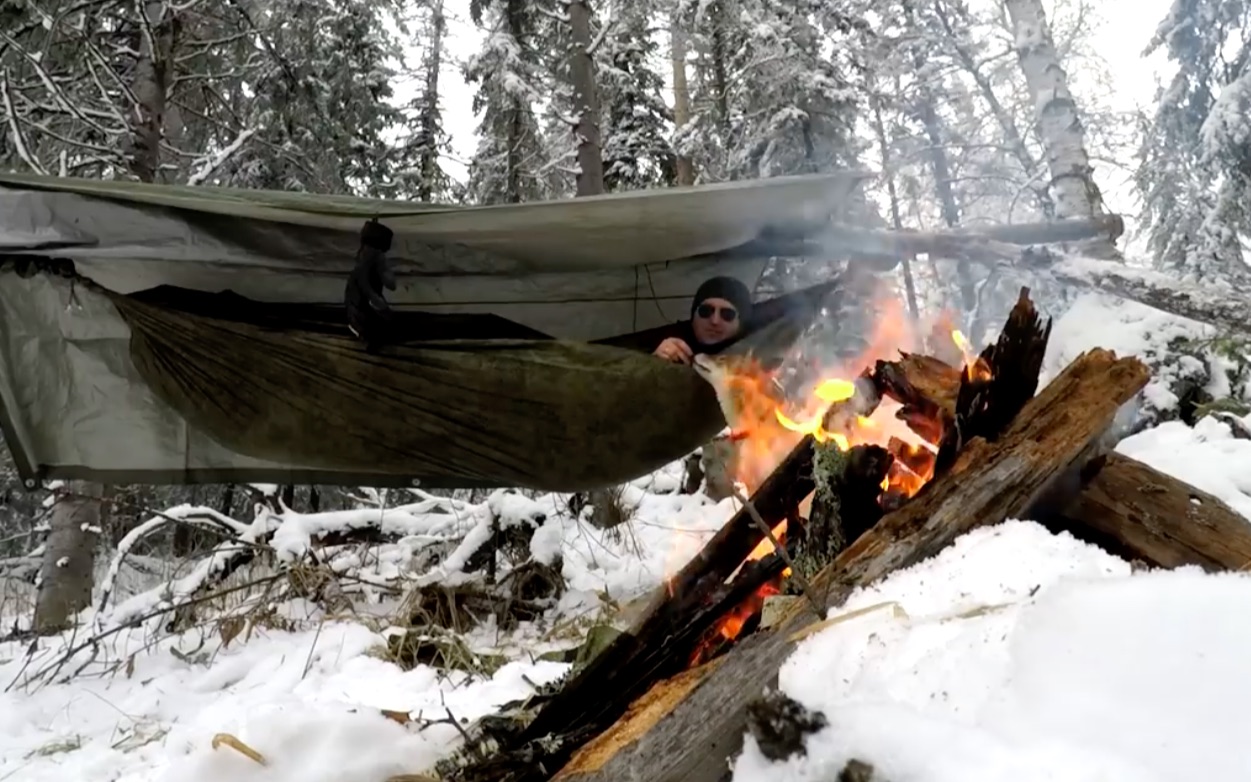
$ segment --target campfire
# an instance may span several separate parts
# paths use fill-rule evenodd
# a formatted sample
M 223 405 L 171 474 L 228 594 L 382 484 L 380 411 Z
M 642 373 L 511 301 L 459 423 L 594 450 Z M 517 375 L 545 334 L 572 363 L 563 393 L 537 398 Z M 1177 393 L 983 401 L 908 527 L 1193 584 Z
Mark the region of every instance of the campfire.
M 955 367 L 939 359 L 907 352 L 917 346 L 898 300 L 889 300 L 877 309 L 889 312 L 866 352 L 831 372 L 817 372 L 806 394 L 795 400 L 781 392 L 780 367 L 770 368 L 748 356 L 699 356 L 695 367 L 714 387 L 731 431 L 729 437 L 737 452 L 734 477 L 748 494 L 753 494 L 802 438 L 811 437 L 817 448 L 833 448 L 845 454 L 860 446 L 876 446 L 888 454 L 886 473 L 877 484 L 874 499 L 883 511 L 894 509 L 913 496 L 933 478 L 943 435 L 954 422 L 942 406 L 907 406 L 909 393 L 902 383 L 884 387 L 883 376 L 897 376 L 888 367 L 906 367 L 902 376 L 955 390 L 964 376 L 969 383 L 986 385 L 994 377 L 988 361 L 976 353 L 945 312 L 936 319 L 929 342 L 945 337 L 951 349 L 943 352 L 961 363 Z M 706 633 L 689 659 L 693 666 L 709 660 L 744 632 L 754 628 L 767 598 L 784 593 L 791 569 L 787 566 L 731 610 Z M 749 554 L 743 564 L 757 562 L 774 553 L 773 541 L 766 536 Z M 808 522 L 813 500 L 811 492 L 791 515 Z M 772 528 L 772 537 L 785 546 L 789 522 L 785 518 Z M 904 403 L 883 395 L 893 390 L 904 398 Z
M 974 527 L 1024 517 L 1060 486 L 1069 491 L 1066 502 L 1104 468 L 1098 450 L 1119 408 L 1145 386 L 1149 372 L 1141 362 L 1096 349 L 1077 358 L 1035 397 L 1050 332 L 1024 290 L 994 343 L 975 354 L 967 339 L 948 322 L 911 344 L 896 334 L 881 334 L 858 359 L 815 376 L 804 390 L 785 394 L 777 376 L 746 359 L 698 359 L 696 368 L 715 388 L 739 455 L 736 474 L 746 499 L 728 522 L 659 589 L 636 623 L 556 689 L 534 695 L 516 718 L 476 724 L 462 753 L 439 767 L 448 782 L 605 782 L 631 775 L 661 780 L 719 779 L 744 730 L 785 732 L 805 721 L 758 713 L 761 691 L 804 634 L 813 630 L 858 587 L 931 556 Z M 760 627 L 764 600 L 783 592 L 793 594 L 763 631 Z M 1092 518 L 1118 512 L 1116 504 L 1095 501 L 1077 510 Z M 1122 514 L 1101 521 L 1107 528 L 1131 527 L 1139 516 Z M 1181 507 L 1194 508 L 1181 490 L 1169 493 Z M 1222 521 L 1221 530 L 1246 524 Z

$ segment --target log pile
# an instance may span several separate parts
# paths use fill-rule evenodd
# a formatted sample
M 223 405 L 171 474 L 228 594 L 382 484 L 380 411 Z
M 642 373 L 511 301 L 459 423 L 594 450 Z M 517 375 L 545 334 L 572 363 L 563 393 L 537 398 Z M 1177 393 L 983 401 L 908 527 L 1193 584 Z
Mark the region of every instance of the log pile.
M 959 368 L 927 356 L 908 355 L 867 368 L 856 383 L 865 393 L 830 407 L 822 421 L 827 432 L 849 413 L 864 416 L 886 396 L 901 404 L 897 415 L 934 448 L 925 450 L 892 438 L 889 444 L 835 448 L 817 432 L 805 435 L 737 513 L 654 598 L 635 625 L 568 680 L 513 708 L 511 715 L 478 723 L 470 733 L 464 749 L 437 769 L 445 781 L 596 782 L 626 778 L 720 782 L 747 728 L 789 731 L 760 716 L 771 712 L 761 699 L 800 636 L 810 631 L 857 588 L 934 555 L 968 530 L 1012 518 L 1032 518 L 1098 542 L 1115 539 L 1131 557 L 1162 567 L 1192 563 L 1211 568 L 1241 567 L 1251 560 L 1251 526 L 1218 501 L 1109 451 L 1113 417 L 1146 385 L 1149 372 L 1141 362 L 1096 349 L 1083 354 L 1038 393 L 1039 371 L 1050 333 L 1024 289 L 997 342 Z M 764 598 L 783 590 L 799 594 L 768 629 L 758 630 Z M 814 498 L 807 521 L 796 511 L 810 494 Z M 770 553 L 751 558 L 765 539 L 777 544 Z

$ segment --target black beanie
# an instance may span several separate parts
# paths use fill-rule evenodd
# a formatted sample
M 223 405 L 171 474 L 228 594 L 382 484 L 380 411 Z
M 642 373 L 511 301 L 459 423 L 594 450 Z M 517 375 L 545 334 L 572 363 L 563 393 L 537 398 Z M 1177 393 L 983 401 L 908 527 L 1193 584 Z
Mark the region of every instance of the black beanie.
M 741 319 L 745 320 L 751 315 L 752 305 L 752 300 L 750 292 L 746 285 L 736 278 L 725 276 L 720 276 L 708 280 L 699 287 L 692 301 L 691 310 L 692 319 L 698 306 L 706 300 L 712 298 L 719 298 L 724 299 L 732 303 L 738 311 Z

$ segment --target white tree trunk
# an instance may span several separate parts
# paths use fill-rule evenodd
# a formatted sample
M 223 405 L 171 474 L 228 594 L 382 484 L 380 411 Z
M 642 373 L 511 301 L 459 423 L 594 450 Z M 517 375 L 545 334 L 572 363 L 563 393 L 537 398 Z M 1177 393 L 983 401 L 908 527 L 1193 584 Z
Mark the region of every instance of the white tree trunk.
M 1055 219 L 1086 218 L 1097 216 L 1103 212 L 1102 197 L 1092 178 L 1092 169 L 1085 146 L 1084 129 L 1078 115 L 1076 105 L 1067 84 L 1067 76 L 1060 62 L 1041 0 L 1002 0 L 1014 27 L 1018 60 L 1034 103 L 1037 125 L 1051 174 L 1051 189 L 1055 202 Z
M 39 577 L 39 582 L 33 626 L 37 633 L 48 634 L 67 629 L 77 613 L 90 605 L 93 582 L 94 557 L 100 526 L 101 485 L 70 480 L 52 510 L 50 527 Z

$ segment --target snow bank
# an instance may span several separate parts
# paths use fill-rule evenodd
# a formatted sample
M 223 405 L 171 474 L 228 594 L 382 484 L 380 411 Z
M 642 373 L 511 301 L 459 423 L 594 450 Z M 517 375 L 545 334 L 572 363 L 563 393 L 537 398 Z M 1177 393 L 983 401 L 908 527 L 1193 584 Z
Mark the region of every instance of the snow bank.
M 1251 520 L 1251 440 L 1236 438 L 1230 423 L 1209 416 L 1202 419 L 1192 428 L 1176 421 L 1165 423 L 1122 440 L 1117 447 L 1117 451 L 1214 495 Z M 1240 420 L 1251 428 L 1251 415 Z
M 897 604 L 903 613 L 882 609 L 833 626 L 805 640 L 782 668 L 779 685 L 791 697 L 826 714 L 831 725 L 808 739 L 808 756 L 775 763 L 766 760 L 750 737 L 734 771 L 734 782 L 814 782 L 833 779 L 848 759 L 855 757 L 875 765 L 883 778 L 897 782 L 1021 782 L 1036 780 L 1149 782 L 1246 779 L 1251 772 L 1251 746 L 1243 740 L 1251 728 L 1251 677 L 1245 676 L 1245 661 L 1251 653 L 1251 626 L 1244 621 L 1251 590 L 1251 577 L 1239 574 L 1210 576 L 1193 569 L 1131 575 L 1128 564 L 1066 535 L 1054 536 L 1036 524 L 1015 521 L 968 534 L 940 555 L 854 594 L 845 611 L 880 603 Z
M 384 717 L 381 709 L 412 713 L 412 717 L 474 719 L 533 692 L 533 687 L 558 679 L 568 666 L 549 662 L 515 662 L 505 665 L 491 679 L 471 681 L 461 674 L 441 674 L 425 666 L 406 672 L 370 653 L 386 645 L 382 636 L 354 623 L 327 623 L 318 630 L 291 633 L 261 630 L 245 644 L 241 639 L 224 651 L 213 638 L 186 662 L 165 649 L 135 656 L 134 671 L 108 679 L 80 678 L 68 685 L 48 687 L 27 695 L 16 691 L 0 695 L 0 778 L 36 782 L 71 779 L 98 779 L 197 782 L 272 780 L 380 782 L 389 775 L 419 772 L 444 755 L 460 733 L 452 724 L 433 725 L 423 732 Z M 266 757 L 265 768 L 227 747 L 211 749 L 212 737 L 219 732 L 231 733 Z M 21 665 L 20 644 L 0 645 L 0 665 L 0 675 L 7 686 Z M 184 639 L 184 653 L 192 653 L 196 643 Z M 140 651 L 138 635 L 130 642 Z
M 1223 374 L 1217 372 L 1210 378 L 1208 366 L 1198 358 L 1169 348 L 1170 343 L 1211 337 L 1215 332 L 1211 327 L 1139 304 L 1098 293 L 1087 293 L 1077 298 L 1066 312 L 1055 321 L 1043 365 L 1041 384 L 1045 385 L 1083 352 L 1098 347 L 1111 350 L 1120 356 L 1137 356 L 1153 369 L 1153 377 L 1143 392 L 1144 413 L 1154 418 L 1175 411 L 1179 401 L 1176 390 L 1189 380 L 1194 379 L 1214 396 L 1227 396 L 1230 392 Z

